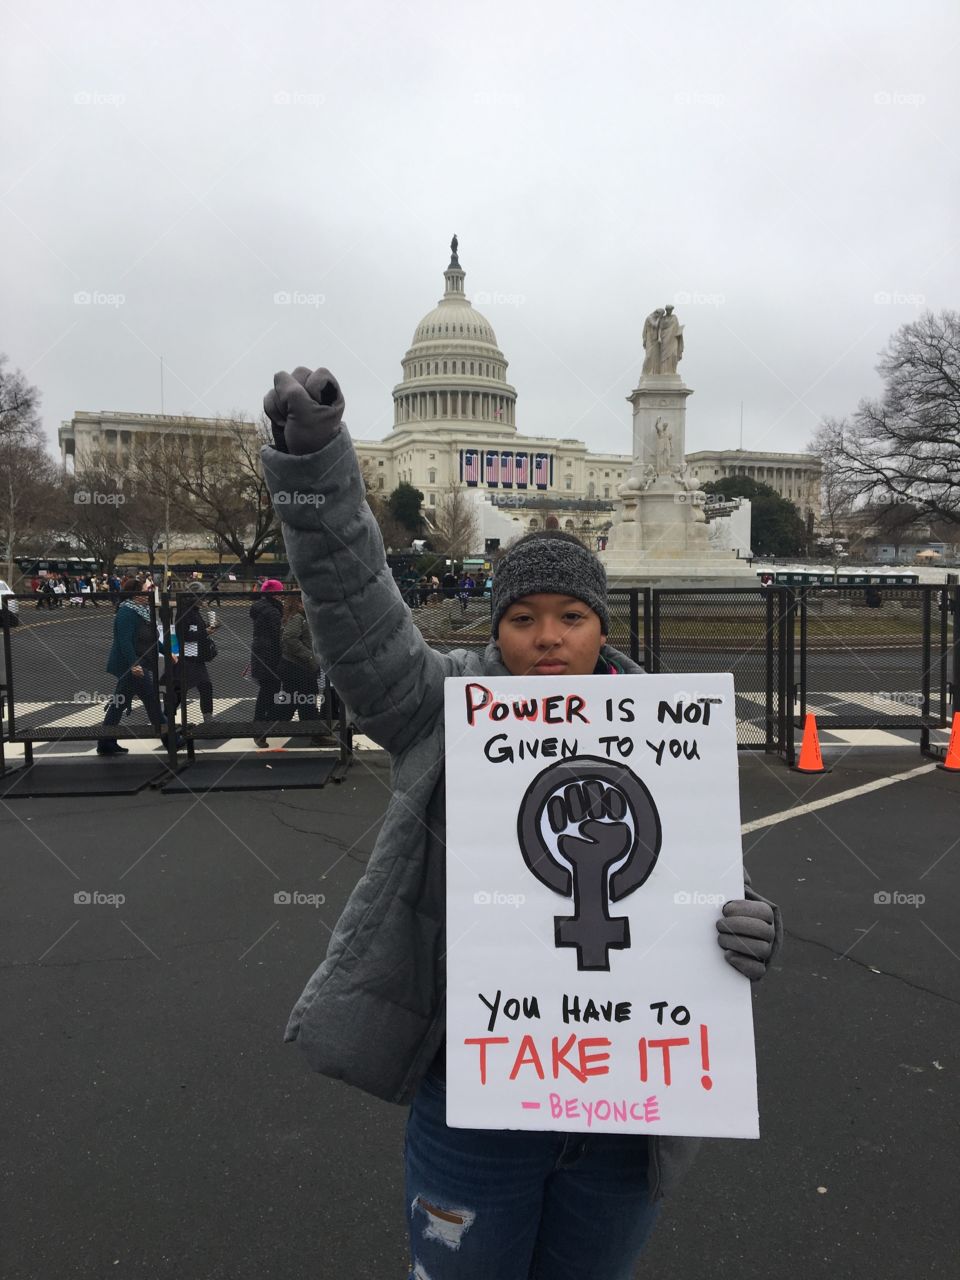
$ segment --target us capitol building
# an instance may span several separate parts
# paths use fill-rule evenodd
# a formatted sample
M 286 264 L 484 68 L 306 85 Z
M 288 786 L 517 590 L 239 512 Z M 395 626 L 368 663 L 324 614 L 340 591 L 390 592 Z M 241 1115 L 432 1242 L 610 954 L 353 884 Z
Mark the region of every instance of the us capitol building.
M 546 524 L 587 534 L 601 531 L 609 524 L 620 484 L 629 471 L 633 455 L 591 453 L 580 439 L 521 435 L 516 424 L 517 389 L 507 380 L 508 363 L 489 322 L 472 305 L 465 293 L 465 277 L 454 236 L 442 299 L 417 325 L 411 345 L 402 358 L 403 379 L 393 388 L 394 422 L 391 433 L 380 442 L 354 441 L 370 489 L 388 493 L 405 481 L 424 492 L 423 513 L 428 523 L 452 487 L 462 487 L 501 510 L 519 532 Z M 171 429 L 216 437 L 223 429 L 217 420 L 144 414 L 78 412 L 59 428 L 62 465 L 76 468 L 103 455 L 124 469 L 132 463 L 139 444 Z M 700 483 L 730 475 L 747 475 L 768 484 L 796 503 L 802 515 L 820 516 L 820 459 L 810 454 L 759 453 L 732 450 L 687 454 L 688 472 Z

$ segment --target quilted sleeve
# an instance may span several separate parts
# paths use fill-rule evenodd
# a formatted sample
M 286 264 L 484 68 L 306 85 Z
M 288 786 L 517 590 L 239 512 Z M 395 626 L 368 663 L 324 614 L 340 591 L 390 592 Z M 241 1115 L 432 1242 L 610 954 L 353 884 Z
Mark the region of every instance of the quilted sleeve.
M 359 729 L 393 754 L 403 750 L 426 733 L 442 710 L 444 663 L 426 644 L 399 592 L 386 561 L 380 531 L 365 499 L 363 482 L 349 432 L 344 428 L 318 452 L 302 455 L 283 454 L 267 446 L 261 451 L 264 473 L 280 522 L 291 568 L 301 588 L 315 650 Z

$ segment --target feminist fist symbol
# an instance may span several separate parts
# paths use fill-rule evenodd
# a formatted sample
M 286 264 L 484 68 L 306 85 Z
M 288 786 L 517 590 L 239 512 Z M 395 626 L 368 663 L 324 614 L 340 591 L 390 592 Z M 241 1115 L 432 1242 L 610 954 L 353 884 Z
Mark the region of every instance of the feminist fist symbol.
M 610 970 L 609 951 L 630 947 L 629 918 L 609 916 L 610 903 L 619 901 L 642 885 L 656 865 L 661 843 L 661 826 L 655 804 L 643 782 L 625 766 L 595 757 L 583 756 L 556 762 L 536 777 L 523 797 L 518 817 L 518 836 L 522 855 L 529 869 L 543 884 L 564 897 L 573 897 L 574 914 L 555 917 L 555 947 L 576 947 L 578 970 Z M 544 829 L 546 820 L 563 863 L 554 854 Z

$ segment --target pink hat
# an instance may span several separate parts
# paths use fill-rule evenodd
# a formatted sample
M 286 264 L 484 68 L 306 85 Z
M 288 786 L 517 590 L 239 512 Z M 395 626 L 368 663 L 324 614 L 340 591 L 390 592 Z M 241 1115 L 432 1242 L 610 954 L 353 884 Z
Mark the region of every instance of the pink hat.
M 261 593 L 266 592 L 282 592 L 284 589 L 282 582 L 275 579 L 265 579 L 261 585 L 260 589 Z

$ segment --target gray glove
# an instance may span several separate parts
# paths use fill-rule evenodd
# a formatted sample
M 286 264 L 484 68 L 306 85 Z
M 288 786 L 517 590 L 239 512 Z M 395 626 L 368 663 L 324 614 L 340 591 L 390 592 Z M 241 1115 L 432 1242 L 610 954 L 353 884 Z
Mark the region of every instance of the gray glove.
M 766 902 L 742 900 L 730 900 L 723 905 L 722 916 L 716 923 L 719 944 L 724 950 L 726 961 L 752 981 L 756 981 L 763 977 L 773 950 L 775 936 L 774 913 L 772 907 Z
M 344 409 L 344 400 L 338 382 L 329 370 L 322 368 L 312 371 L 304 367 L 297 367 L 292 375 L 282 370 L 275 375 L 273 388 L 264 398 L 264 410 L 271 423 L 276 449 L 281 452 L 300 455 L 316 452 L 332 440 L 339 430 Z

